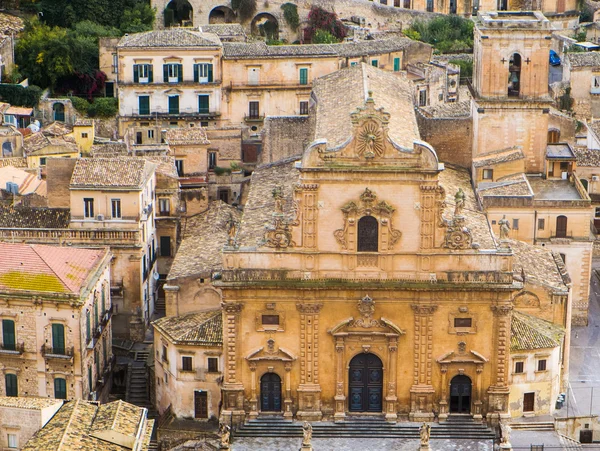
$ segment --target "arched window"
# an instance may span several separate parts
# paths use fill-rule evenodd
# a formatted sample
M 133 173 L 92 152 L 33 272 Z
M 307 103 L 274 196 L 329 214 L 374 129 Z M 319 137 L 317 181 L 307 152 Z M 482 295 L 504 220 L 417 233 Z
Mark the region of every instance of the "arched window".
M 16 374 L 6 374 L 5 376 L 6 396 L 15 397 L 19 396 L 18 395 L 18 382 Z
M 567 217 L 563 215 L 561 215 L 557 217 L 556 222 L 556 237 L 559 238 L 563 238 L 567 237 Z
M 511 57 L 509 61 L 509 68 L 508 91 L 508 97 L 518 97 L 520 94 L 521 63 L 521 57 L 518 53 L 514 53 Z
M 64 122 L 65 120 L 65 108 L 63 104 L 61 103 L 54 103 L 53 108 L 53 112 L 54 120 Z
M 358 222 L 358 252 L 378 252 L 378 223 L 377 219 L 371 216 L 363 216 Z

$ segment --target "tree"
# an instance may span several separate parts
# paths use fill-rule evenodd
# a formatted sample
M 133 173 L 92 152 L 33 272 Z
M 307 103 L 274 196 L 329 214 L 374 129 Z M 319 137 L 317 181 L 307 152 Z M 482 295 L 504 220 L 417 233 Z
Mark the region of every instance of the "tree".
M 433 45 L 435 49 L 442 53 L 452 53 L 470 51 L 473 47 L 473 21 L 455 15 L 437 17 L 428 21 L 415 21 L 405 34 L 410 38 L 422 41 Z
M 344 39 L 346 35 L 346 31 L 344 26 L 335 13 L 327 11 L 319 7 L 313 6 L 310 11 L 308 17 L 307 37 L 312 41 L 317 30 L 321 30 L 326 31 L 336 38 L 338 42 Z
M 319 29 L 317 30 L 316 30 L 312 38 L 312 43 L 315 44 L 330 44 L 337 43 L 338 41 L 336 37 L 332 35 L 329 31 Z

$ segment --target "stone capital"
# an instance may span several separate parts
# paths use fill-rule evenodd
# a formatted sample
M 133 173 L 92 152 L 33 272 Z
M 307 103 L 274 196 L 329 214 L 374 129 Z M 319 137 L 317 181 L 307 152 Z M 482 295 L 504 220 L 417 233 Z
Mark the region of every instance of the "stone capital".
M 499 316 L 500 317 L 510 315 L 513 309 L 514 308 L 510 305 L 494 305 L 490 307 L 492 311 L 495 316 Z
M 434 313 L 437 309 L 438 307 L 437 305 L 429 304 L 425 305 L 419 304 L 412 304 L 411 307 L 417 316 L 418 315 L 430 315 Z
M 296 305 L 298 310 L 302 313 L 309 314 L 315 314 L 319 313 L 323 306 L 323 303 L 297 303 Z
M 226 313 L 231 314 L 236 314 L 240 313 L 243 307 L 243 304 L 238 302 L 222 302 L 221 306 Z

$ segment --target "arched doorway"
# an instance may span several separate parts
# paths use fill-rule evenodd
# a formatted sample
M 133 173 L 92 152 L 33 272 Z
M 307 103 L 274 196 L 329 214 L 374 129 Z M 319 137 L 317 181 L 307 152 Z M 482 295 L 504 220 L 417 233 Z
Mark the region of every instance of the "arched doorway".
M 378 252 L 378 223 L 377 219 L 371 216 L 363 216 L 358 222 L 358 241 L 357 252 Z
M 261 13 L 256 15 L 253 19 L 251 23 L 251 33 L 254 35 L 259 35 L 265 37 L 269 40 L 277 40 L 279 36 L 279 27 L 277 19 L 272 15 L 268 13 Z
M 381 359 L 375 355 L 370 353 L 364 353 L 356 356 L 351 360 L 349 368 L 349 395 L 350 403 L 349 410 L 353 412 L 382 412 L 383 365 Z
M 54 121 L 59 121 L 64 122 L 65 120 L 65 109 L 63 104 L 61 103 L 54 103 L 53 108 L 53 115 Z
M 509 64 L 508 94 L 509 97 L 518 97 L 520 94 L 521 63 L 521 57 L 519 53 L 515 53 L 510 57 Z
M 172 0 L 167 5 L 164 11 L 164 23 L 165 27 L 178 26 L 193 26 L 193 9 L 190 3 L 186 0 Z
M 234 11 L 230 8 L 226 6 L 220 6 L 213 8 L 209 14 L 209 24 L 234 23 L 235 21 L 235 15 Z
M 556 218 L 556 237 L 559 238 L 566 238 L 567 236 L 567 217 L 563 215 L 561 215 Z
M 451 380 L 450 387 L 450 413 L 470 413 L 471 407 L 471 389 L 472 385 L 471 380 L 468 376 L 462 375 L 458 375 Z
M 266 373 L 261 378 L 261 412 L 279 412 L 282 410 L 281 403 L 281 379 L 276 373 Z

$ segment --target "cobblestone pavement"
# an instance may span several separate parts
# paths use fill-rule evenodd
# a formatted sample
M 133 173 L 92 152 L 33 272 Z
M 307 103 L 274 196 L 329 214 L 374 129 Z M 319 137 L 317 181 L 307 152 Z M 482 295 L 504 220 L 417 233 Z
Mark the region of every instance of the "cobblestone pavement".
M 371 439 L 349 438 L 313 438 L 312 443 L 314 451 L 414 451 L 419 449 L 419 440 L 409 439 Z M 300 450 L 302 438 L 237 438 L 232 445 L 232 451 L 296 451 Z M 491 440 L 431 440 L 431 451 L 445 450 L 452 451 L 456 450 L 473 451 L 493 451 L 493 445 Z

